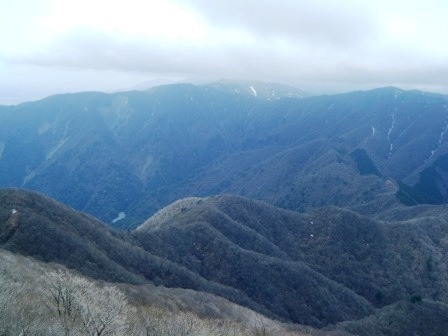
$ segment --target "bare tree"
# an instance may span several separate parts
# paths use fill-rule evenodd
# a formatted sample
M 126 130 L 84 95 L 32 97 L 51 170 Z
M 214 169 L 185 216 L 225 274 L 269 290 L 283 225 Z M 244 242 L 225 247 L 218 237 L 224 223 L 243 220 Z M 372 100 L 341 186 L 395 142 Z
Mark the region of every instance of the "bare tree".
M 129 305 L 126 296 L 118 289 L 112 286 L 108 286 L 103 288 L 99 288 L 91 284 L 86 292 L 80 298 L 81 309 L 80 311 L 83 335 L 99 336 L 118 335 L 126 335 L 130 327 L 129 322 L 129 316 L 134 312 L 134 308 Z
M 4 336 L 15 335 L 34 335 L 36 336 L 45 334 L 45 327 L 42 322 L 38 306 L 29 284 L 23 282 L 13 274 L 3 267 L 0 267 L 0 335 Z
M 252 335 L 247 329 L 236 323 L 218 319 L 202 318 L 190 312 L 178 311 L 174 312 L 155 306 L 141 306 L 137 308 L 138 315 L 134 323 L 139 327 L 135 330 L 137 335 L 152 336 L 177 336 L 181 335 L 186 336 L 247 336 Z
M 0 268 L 0 335 L 6 335 L 11 323 L 12 317 L 12 311 L 11 307 L 16 304 L 15 299 L 17 292 L 17 287 L 10 277 L 10 275 L 4 270 Z
M 85 289 L 83 288 L 89 285 L 86 279 L 71 275 L 69 273 L 61 271 L 54 271 L 46 274 L 44 278 L 44 286 L 42 289 L 42 298 L 44 304 L 55 318 L 59 325 L 59 331 L 65 336 L 76 335 L 76 326 L 79 320 L 81 307 L 79 300 L 79 296 L 84 294 Z
M 129 326 L 129 317 L 134 308 L 129 305 L 126 296 L 114 286 L 108 286 L 101 288 L 85 278 L 61 271 L 47 273 L 44 278 L 43 297 L 44 303 L 48 308 L 52 315 L 58 322 L 60 332 L 65 336 L 76 335 L 102 336 L 115 335 L 128 335 Z

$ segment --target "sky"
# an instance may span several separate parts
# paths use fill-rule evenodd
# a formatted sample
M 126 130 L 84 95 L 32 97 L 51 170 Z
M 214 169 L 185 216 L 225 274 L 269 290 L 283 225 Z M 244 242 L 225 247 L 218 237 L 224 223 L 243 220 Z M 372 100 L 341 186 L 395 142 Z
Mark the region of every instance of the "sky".
M 314 94 L 342 92 L 386 86 L 395 86 L 403 88 L 448 93 L 448 1 L 444 0 L 307 0 L 33 0 L 0 0 L 0 104 L 10 104 L 39 99 L 52 94 L 83 91 L 112 91 L 133 89 L 174 82 L 206 83 L 222 79 L 251 80 L 289 84 Z

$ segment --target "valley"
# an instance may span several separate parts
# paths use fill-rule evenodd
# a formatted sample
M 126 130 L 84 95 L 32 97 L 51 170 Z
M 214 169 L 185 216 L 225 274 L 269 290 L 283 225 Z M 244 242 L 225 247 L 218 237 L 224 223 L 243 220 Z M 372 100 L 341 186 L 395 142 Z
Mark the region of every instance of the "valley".
M 18 261 L 2 272 L 9 274 L 26 262 L 40 276 L 57 269 L 68 270 L 98 284 L 104 283 L 116 285 L 134 305 L 153 305 L 165 311 L 188 312 L 199 318 L 212 318 L 233 323 L 250 335 L 259 320 L 282 335 L 408 335 L 411 329 L 419 334 L 438 335 L 447 328 L 448 296 L 448 214 L 446 186 L 448 182 L 446 127 L 448 120 L 447 96 L 391 87 L 335 95 L 311 96 L 294 88 L 256 82 L 222 81 L 206 85 L 176 84 L 135 91 L 110 94 L 90 92 L 52 96 L 39 101 L 12 106 L 0 106 L 0 258 Z
M 254 96 L 247 84 L 224 83 L 201 86 L 182 84 L 157 87 L 145 92 L 138 91 L 108 94 L 94 92 L 54 96 L 43 100 L 0 109 L 0 140 L 2 151 L 0 162 L 0 186 L 32 189 L 57 199 L 81 211 L 89 213 L 116 227 L 132 229 L 158 210 L 179 199 L 190 196 L 206 196 L 228 193 L 265 201 L 275 206 L 300 211 L 328 205 L 347 207 L 375 215 L 379 208 L 425 203 L 442 204 L 448 200 L 445 194 L 447 148 L 444 139 L 448 111 L 446 96 L 389 88 L 327 96 L 291 98 L 289 92 L 270 100 Z M 243 84 L 249 88 L 243 92 Z

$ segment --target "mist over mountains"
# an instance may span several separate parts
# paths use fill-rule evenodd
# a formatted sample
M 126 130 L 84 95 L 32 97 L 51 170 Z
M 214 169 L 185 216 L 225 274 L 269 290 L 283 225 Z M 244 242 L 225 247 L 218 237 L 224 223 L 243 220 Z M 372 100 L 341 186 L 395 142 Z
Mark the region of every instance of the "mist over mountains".
M 0 194 L 0 247 L 13 253 L 33 257 L 43 262 L 60 264 L 93 279 L 120 283 L 127 286 L 161 286 L 188 289 L 203 297 L 216 296 L 277 321 L 319 328 L 322 335 L 407 335 L 411 329 L 419 335 L 439 335 L 446 325 L 448 289 L 448 225 L 447 218 L 448 148 L 446 139 L 448 127 L 448 96 L 391 87 L 335 95 L 311 96 L 293 87 L 257 82 L 220 81 L 206 85 L 177 84 L 156 87 L 148 90 L 113 93 L 89 92 L 52 96 L 42 100 L 13 106 L 0 106 Z M 426 329 L 420 325 L 425 319 L 432 322 Z
M 183 197 L 230 193 L 261 200 L 280 207 L 302 211 L 311 208 L 329 205 L 349 207 L 371 214 L 399 203 L 410 204 L 426 203 L 439 204 L 446 202 L 446 153 L 445 134 L 448 123 L 448 112 L 446 96 L 389 88 L 329 96 L 303 97 L 303 92 L 271 84 L 218 82 L 203 86 L 180 84 L 157 87 L 143 92 L 138 91 L 109 94 L 91 92 L 53 96 L 40 101 L 0 108 L 0 185 L 4 187 L 22 187 L 37 190 L 116 226 L 133 228 L 161 208 Z

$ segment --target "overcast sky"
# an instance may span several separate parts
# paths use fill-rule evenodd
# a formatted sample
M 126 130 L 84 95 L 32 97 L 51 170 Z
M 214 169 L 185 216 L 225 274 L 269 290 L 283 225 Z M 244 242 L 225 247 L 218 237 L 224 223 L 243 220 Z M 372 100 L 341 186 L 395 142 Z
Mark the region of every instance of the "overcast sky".
M 306 0 L 24 0 L 0 0 L 0 104 L 32 100 L 56 93 L 92 90 L 109 91 L 132 88 L 142 82 L 157 84 L 175 81 L 205 82 L 221 79 L 243 79 L 285 83 L 313 93 L 330 93 L 392 85 L 401 87 L 448 93 L 448 1 L 444 0 Z

